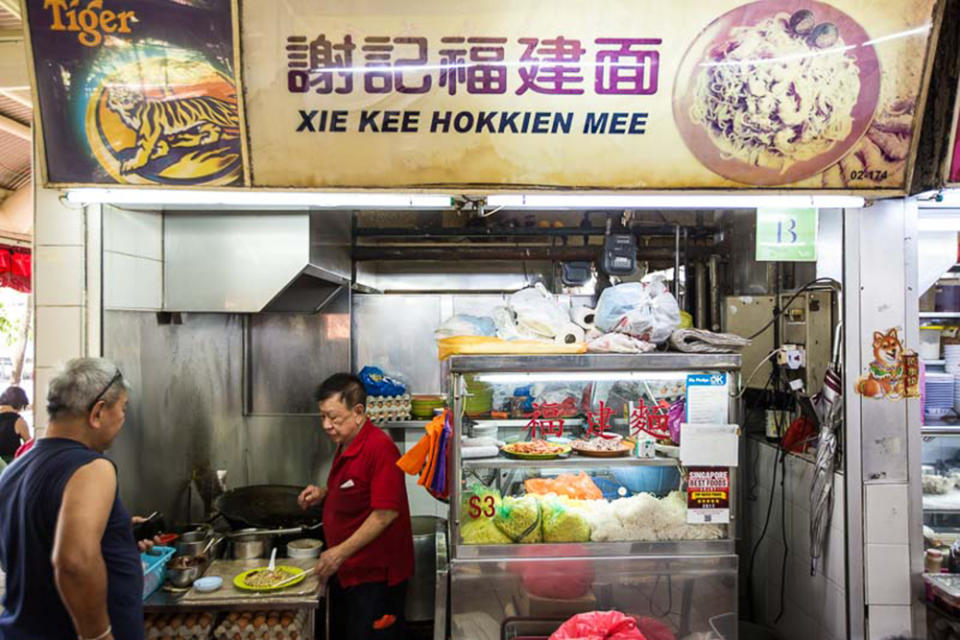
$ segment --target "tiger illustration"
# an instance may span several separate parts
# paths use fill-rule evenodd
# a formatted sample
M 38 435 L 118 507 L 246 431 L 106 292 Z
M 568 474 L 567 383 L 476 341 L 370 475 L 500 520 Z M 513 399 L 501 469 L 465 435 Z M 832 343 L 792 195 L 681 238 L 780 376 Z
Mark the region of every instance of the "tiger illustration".
M 126 87 L 109 87 L 107 98 L 107 108 L 117 114 L 126 126 L 137 134 L 134 155 L 120 163 L 120 174 L 127 174 L 145 166 L 149 161 L 166 156 L 173 147 L 197 147 L 214 143 L 222 139 L 236 138 L 239 134 L 237 104 L 210 96 L 185 97 L 166 100 L 147 98 L 141 93 Z

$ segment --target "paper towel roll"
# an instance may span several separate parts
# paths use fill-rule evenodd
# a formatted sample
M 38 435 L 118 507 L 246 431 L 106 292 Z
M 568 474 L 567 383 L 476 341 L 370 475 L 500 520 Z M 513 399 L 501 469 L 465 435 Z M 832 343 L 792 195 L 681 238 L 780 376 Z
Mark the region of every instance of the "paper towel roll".
M 571 322 L 566 324 L 556 336 L 554 341 L 559 344 L 568 344 L 581 343 L 585 341 L 585 332 L 581 327 Z
M 593 329 L 595 318 L 595 310 L 584 306 L 572 308 L 571 313 L 572 322 L 585 330 Z

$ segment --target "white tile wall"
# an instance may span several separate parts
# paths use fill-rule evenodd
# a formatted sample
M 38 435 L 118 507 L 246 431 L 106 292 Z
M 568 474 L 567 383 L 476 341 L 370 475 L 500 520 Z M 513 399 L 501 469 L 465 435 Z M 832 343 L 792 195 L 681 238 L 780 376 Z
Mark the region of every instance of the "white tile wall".
M 36 245 L 82 245 L 84 241 L 84 215 L 82 209 L 75 209 L 64 206 L 59 200 L 60 194 L 59 190 L 39 188 L 35 190 L 35 228 L 34 237 Z
M 40 246 L 36 247 L 35 261 L 36 281 L 36 305 L 82 305 L 84 297 L 84 249 L 79 246 Z
M 82 355 L 83 334 L 82 307 L 78 306 L 62 307 L 52 307 L 36 306 L 36 333 L 37 337 L 35 363 L 37 367 L 57 367 L 68 360 Z
M 162 261 L 132 256 L 108 251 L 104 251 L 104 309 L 157 310 L 162 309 Z
M 894 636 L 902 635 L 911 636 L 911 611 L 909 606 L 871 605 L 868 609 L 868 640 L 881 640 Z
M 908 488 L 905 484 L 893 485 L 872 484 L 865 487 L 866 514 L 866 540 L 868 544 L 904 544 L 908 539 L 908 515 L 909 510 Z
M 39 437 L 44 434 L 48 421 L 48 416 L 46 410 L 46 399 L 49 382 L 56 373 L 56 369 L 52 367 L 41 367 L 37 366 L 34 372 L 34 395 L 31 399 L 34 407 L 34 424 L 35 436 Z
M 868 544 L 866 546 L 866 601 L 868 605 L 908 605 L 910 601 L 910 583 L 909 548 L 907 544 Z
M 776 449 L 764 442 L 750 440 L 747 458 L 756 468 L 756 500 L 747 504 L 751 547 L 759 537 L 767 511 L 771 489 L 774 496 L 773 511 L 767 533 L 757 555 L 754 572 L 753 601 L 757 620 L 771 625 L 780 608 L 781 569 L 784 549 L 781 534 L 784 524 L 787 532 L 788 561 L 784 597 L 784 616 L 776 627 L 786 640 L 807 640 L 812 637 L 824 640 L 840 640 L 846 637 L 845 548 L 843 498 L 843 475 L 834 475 L 834 490 L 841 493 L 835 501 L 826 543 L 816 575 L 811 576 L 810 555 L 810 493 L 815 468 L 811 461 L 791 455 L 786 458 L 785 522 L 781 515 L 780 478 L 771 486 L 771 479 L 777 455 Z
M 156 213 L 118 210 L 111 207 L 104 207 L 103 223 L 104 241 L 104 250 L 157 260 L 162 260 L 162 216 Z

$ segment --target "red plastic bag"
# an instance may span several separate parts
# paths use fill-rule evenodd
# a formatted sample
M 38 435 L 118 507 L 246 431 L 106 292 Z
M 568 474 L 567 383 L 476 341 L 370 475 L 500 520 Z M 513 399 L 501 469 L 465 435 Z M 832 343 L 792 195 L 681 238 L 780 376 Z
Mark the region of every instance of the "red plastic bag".
M 577 614 L 565 622 L 550 636 L 549 640 L 647 640 L 639 630 L 635 619 L 620 612 L 612 611 L 596 611 Z

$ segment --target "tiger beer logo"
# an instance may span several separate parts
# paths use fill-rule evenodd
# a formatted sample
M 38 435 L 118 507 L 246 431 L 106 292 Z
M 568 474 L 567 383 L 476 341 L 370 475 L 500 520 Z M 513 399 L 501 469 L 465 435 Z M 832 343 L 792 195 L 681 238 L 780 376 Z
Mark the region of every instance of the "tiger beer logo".
M 52 22 L 50 31 L 64 31 L 77 33 L 77 39 L 83 46 L 96 47 L 102 42 L 105 34 L 131 34 L 131 24 L 137 22 L 135 11 L 115 11 L 103 8 L 103 0 L 89 0 L 82 8 L 80 0 L 44 0 L 43 8 L 51 13 Z
M 115 64 L 111 71 L 101 77 L 91 91 L 85 114 L 87 139 L 94 156 L 103 168 L 116 182 L 130 184 L 158 184 L 188 186 L 234 184 L 242 177 L 238 100 L 234 83 L 229 77 L 195 54 L 184 52 L 179 56 L 165 50 L 164 55 L 137 58 L 126 64 Z

